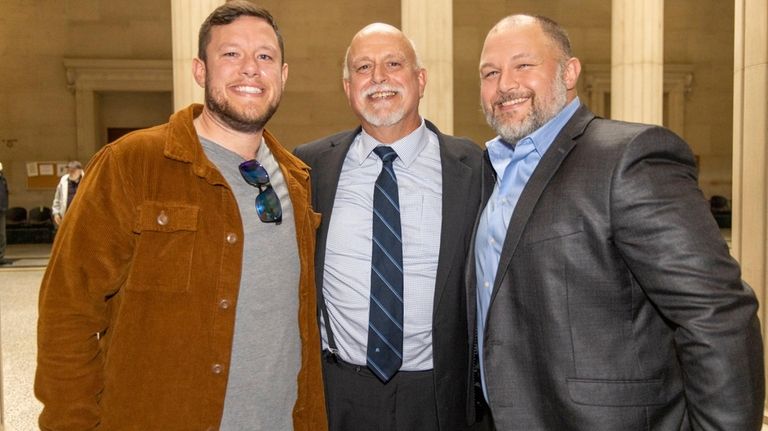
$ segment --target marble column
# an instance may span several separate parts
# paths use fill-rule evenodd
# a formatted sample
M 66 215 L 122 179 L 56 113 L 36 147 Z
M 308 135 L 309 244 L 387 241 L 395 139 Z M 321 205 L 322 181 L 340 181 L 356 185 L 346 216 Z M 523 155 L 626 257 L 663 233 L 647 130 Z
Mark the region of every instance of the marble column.
M 172 6 L 173 84 L 174 110 L 178 110 L 194 102 L 202 103 L 204 99 L 204 90 L 195 82 L 192 72 L 192 60 L 197 57 L 198 45 L 198 33 L 200 26 L 208 15 L 217 7 L 225 2 L 221 0 L 171 0 Z
M 444 133 L 451 134 L 453 130 L 453 13 L 452 0 L 401 0 L 402 31 L 413 40 L 423 66 L 427 69 L 427 83 L 424 97 L 420 103 L 420 114 L 432 122 Z
M 612 0 L 611 93 L 611 117 L 615 119 L 661 125 L 663 121 L 663 23 L 664 4 L 663 0 Z
M 768 333 L 768 314 L 765 307 L 768 295 L 768 190 L 768 4 L 765 0 L 735 0 L 734 75 L 733 153 L 732 254 L 742 265 L 742 277 L 755 291 L 761 303 L 760 316 L 764 334 Z

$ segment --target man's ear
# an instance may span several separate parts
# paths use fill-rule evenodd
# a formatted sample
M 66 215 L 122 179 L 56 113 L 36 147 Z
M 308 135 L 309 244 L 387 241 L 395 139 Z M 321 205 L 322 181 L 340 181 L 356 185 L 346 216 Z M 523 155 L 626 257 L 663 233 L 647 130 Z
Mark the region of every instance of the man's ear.
M 578 79 L 580 75 L 581 67 L 580 61 L 576 57 L 572 57 L 566 61 L 565 66 L 563 72 L 563 76 L 566 86 L 566 90 L 571 90 L 575 89 Z
M 204 62 L 198 58 L 194 58 L 192 64 L 193 74 L 194 78 L 197 83 L 201 88 L 205 88 L 206 76 L 206 67 Z
M 288 77 L 288 65 L 287 63 L 283 63 L 281 72 L 282 78 L 282 87 L 283 91 L 285 89 L 285 85 L 287 81 Z
M 344 91 L 348 100 L 350 100 L 350 84 L 348 79 L 343 79 L 342 82 Z

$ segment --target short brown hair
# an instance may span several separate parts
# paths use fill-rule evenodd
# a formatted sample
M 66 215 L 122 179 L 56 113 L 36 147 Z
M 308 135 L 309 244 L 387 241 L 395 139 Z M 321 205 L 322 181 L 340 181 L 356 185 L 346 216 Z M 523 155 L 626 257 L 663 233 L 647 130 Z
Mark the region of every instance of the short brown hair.
M 565 29 L 552 19 L 541 15 L 534 15 L 533 17 L 539 25 L 542 30 L 560 50 L 563 55 L 566 59 L 573 57 L 572 49 L 569 37 Z
M 206 19 L 202 24 L 199 31 L 198 44 L 198 57 L 205 63 L 207 59 L 206 48 L 210 42 L 211 36 L 210 34 L 212 27 L 217 26 L 230 24 L 242 16 L 249 16 L 262 19 L 268 23 L 274 30 L 278 41 L 281 57 L 281 62 L 285 64 L 284 43 L 283 38 L 273 17 L 266 9 L 256 6 L 253 2 L 246 0 L 228 0 L 226 3 L 216 8 Z

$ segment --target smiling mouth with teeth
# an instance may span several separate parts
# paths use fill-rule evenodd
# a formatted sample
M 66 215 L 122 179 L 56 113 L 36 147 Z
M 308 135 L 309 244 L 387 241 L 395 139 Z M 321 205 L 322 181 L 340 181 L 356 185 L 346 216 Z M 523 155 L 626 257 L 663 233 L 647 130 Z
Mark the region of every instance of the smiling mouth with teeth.
M 376 92 L 372 94 L 369 95 L 370 98 L 375 99 L 381 99 L 395 96 L 397 93 L 393 91 L 386 91 L 382 92 Z
M 264 92 L 261 88 L 249 86 L 238 86 L 233 88 L 239 92 L 251 94 L 261 94 Z
M 520 97 L 522 98 L 508 99 L 497 102 L 498 107 L 499 106 L 503 106 L 505 107 L 514 105 L 522 103 L 528 100 L 530 98 L 526 97 Z

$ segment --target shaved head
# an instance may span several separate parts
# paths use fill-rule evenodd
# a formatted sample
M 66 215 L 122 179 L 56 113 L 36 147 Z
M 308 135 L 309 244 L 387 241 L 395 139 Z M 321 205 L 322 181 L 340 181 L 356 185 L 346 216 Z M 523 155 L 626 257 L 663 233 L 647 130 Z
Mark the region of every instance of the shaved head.
M 573 57 L 572 47 L 567 32 L 557 22 L 545 16 L 533 15 L 517 14 L 505 17 L 495 24 L 488 34 L 489 37 L 499 32 L 510 28 L 531 25 L 537 25 L 544 33 L 555 47 L 560 51 L 563 61 L 569 58 Z
M 343 71 L 343 80 L 349 80 L 349 59 L 350 51 L 355 42 L 367 36 L 374 34 L 390 34 L 401 38 L 407 42 L 410 47 L 410 53 L 413 57 L 415 67 L 421 69 L 422 65 L 415 47 L 413 41 L 409 38 L 398 28 L 386 23 L 373 23 L 366 26 L 356 33 L 349 45 L 344 56 Z

